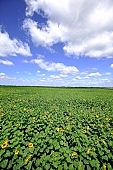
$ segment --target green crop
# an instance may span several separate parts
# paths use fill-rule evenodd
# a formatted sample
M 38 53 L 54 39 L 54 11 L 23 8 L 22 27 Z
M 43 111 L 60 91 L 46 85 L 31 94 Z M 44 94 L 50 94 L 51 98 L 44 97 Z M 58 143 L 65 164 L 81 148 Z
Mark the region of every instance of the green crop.
M 113 89 L 89 88 L 67 88 L 33 87 L 0 87 L 0 134 L 0 170 L 18 170 L 22 169 L 31 170 L 83 170 L 113 170 Z

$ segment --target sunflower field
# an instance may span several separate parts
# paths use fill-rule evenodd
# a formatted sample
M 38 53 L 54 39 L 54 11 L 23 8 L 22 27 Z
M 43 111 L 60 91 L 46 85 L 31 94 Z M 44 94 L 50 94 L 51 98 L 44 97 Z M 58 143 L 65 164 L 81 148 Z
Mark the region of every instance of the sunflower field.
M 101 88 L 70 88 L 38 87 L 21 87 L 1 86 L 0 89 L 0 169 L 3 170 L 64 170 L 113 170 L 113 89 Z

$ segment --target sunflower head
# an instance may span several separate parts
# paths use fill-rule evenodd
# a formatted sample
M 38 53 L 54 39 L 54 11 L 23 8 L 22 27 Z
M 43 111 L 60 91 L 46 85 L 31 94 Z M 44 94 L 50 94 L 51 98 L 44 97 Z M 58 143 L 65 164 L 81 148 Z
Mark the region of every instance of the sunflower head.
M 103 170 L 106 170 L 106 165 L 104 163 L 103 168 Z
M 29 143 L 28 146 L 29 148 L 33 148 L 33 143 Z
M 27 164 L 31 159 L 33 155 L 30 155 L 26 158 L 25 163 Z
M 86 153 L 89 154 L 91 149 L 89 147 Z
M 60 131 L 60 128 L 57 127 L 56 130 L 59 131 Z
M 3 150 L 6 146 L 7 148 L 8 143 L 3 143 L 1 146 L 1 147 Z
M 83 129 L 82 133 L 86 133 L 88 131 L 84 130 Z
M 19 150 L 15 150 L 14 154 L 15 153 L 16 156 L 19 152 Z
M 77 154 L 77 152 L 73 152 L 72 155 L 72 157 L 75 157 Z

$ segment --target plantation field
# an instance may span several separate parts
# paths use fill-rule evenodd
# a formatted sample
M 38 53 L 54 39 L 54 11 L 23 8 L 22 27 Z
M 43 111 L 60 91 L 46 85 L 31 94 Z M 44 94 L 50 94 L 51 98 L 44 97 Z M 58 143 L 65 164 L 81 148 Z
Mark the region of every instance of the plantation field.
M 31 170 L 83 170 L 113 170 L 113 89 L 89 88 L 64 88 L 30 87 L 2 87 L 1 85 L 0 90 L 0 159 L 0 170 L 18 170 L 22 169 Z

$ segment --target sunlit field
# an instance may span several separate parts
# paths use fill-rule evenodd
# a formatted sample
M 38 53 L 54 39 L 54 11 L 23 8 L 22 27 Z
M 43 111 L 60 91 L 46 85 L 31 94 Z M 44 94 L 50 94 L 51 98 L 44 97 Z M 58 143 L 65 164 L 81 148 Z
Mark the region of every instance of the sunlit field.
M 0 90 L 0 156 L 0 170 L 18 170 L 22 169 L 31 170 L 83 170 L 113 170 L 113 89 L 97 88 L 63 88 L 41 87 L 2 87 L 1 85 Z

